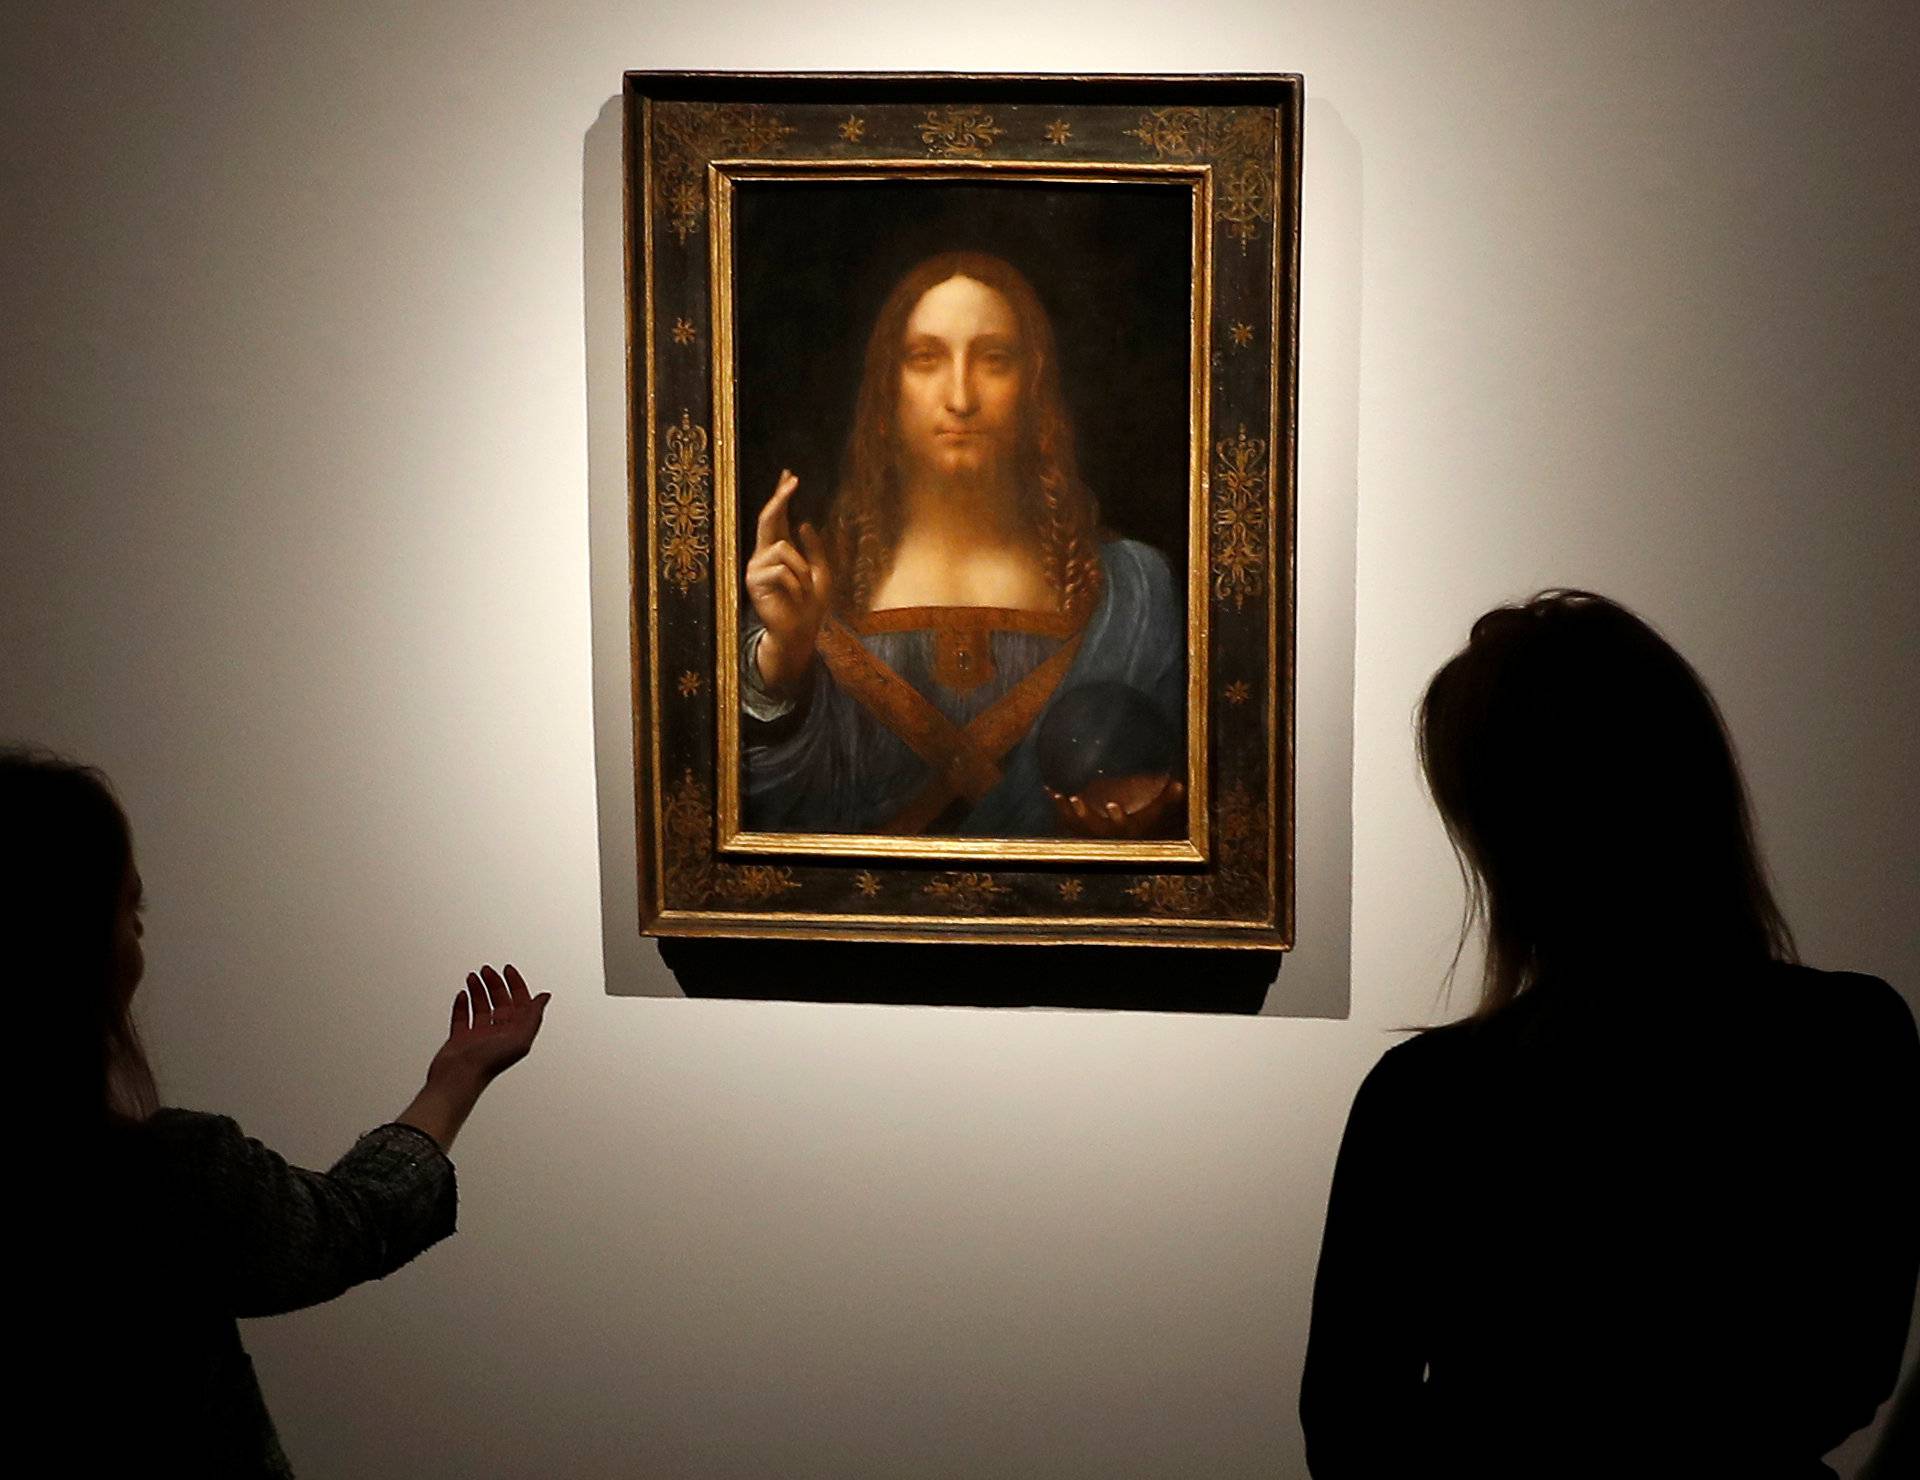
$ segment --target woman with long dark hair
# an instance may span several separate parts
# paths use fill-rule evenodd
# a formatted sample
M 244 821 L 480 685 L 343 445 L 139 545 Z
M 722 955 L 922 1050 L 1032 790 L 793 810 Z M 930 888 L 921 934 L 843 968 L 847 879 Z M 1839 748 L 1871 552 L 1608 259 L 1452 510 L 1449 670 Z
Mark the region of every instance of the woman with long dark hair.
M 142 939 L 143 889 L 126 817 L 103 774 L 42 752 L 0 750 L 0 891 L 5 947 L 26 1012 L 39 1019 L 27 1041 L 52 1061 L 52 1112 L 28 1140 L 29 1180 L 43 1182 L 50 1227 L 34 1267 L 58 1303 L 47 1341 L 27 1353 L 35 1376 L 61 1403 L 88 1402 L 89 1422 L 60 1432 L 57 1464 L 63 1473 L 243 1476 L 291 1474 L 238 1333 L 236 1318 L 297 1310 L 389 1273 L 454 1230 L 457 1185 L 447 1151 L 487 1084 L 530 1051 L 549 995 L 532 996 L 514 967 L 470 973 L 420 1093 L 393 1121 L 366 1134 L 325 1174 L 293 1167 L 223 1117 L 162 1108 L 131 1009 L 145 966 Z
M 1821 1458 L 1870 1419 L 1895 1385 L 1920 1262 L 1920 1043 L 1907 1005 L 1881 980 L 1802 967 L 1766 880 L 1732 746 L 1707 688 L 1674 649 L 1623 607 L 1587 592 L 1557 591 L 1487 613 L 1426 690 L 1417 721 L 1421 765 L 1462 865 L 1487 952 L 1480 1003 L 1469 1017 L 1391 1049 L 1359 1089 L 1336 1165 L 1316 1285 L 1301 1404 L 1310 1467 L 1318 1479 L 1415 1475 L 1812 1477 L 1832 1474 Z

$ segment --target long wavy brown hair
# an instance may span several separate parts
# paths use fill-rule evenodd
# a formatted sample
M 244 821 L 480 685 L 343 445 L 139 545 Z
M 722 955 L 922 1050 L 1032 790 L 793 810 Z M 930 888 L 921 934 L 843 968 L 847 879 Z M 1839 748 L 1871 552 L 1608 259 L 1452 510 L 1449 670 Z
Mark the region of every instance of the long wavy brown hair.
M 836 604 L 844 614 L 864 613 L 893 560 L 900 532 L 901 508 L 898 402 L 906 327 L 914 307 L 929 289 L 958 276 L 974 280 L 1000 293 L 1015 314 L 1025 358 L 1022 389 L 1019 482 L 1025 496 L 1023 508 L 1040 551 L 1046 575 L 1063 613 L 1083 619 L 1090 614 L 1101 588 L 1098 505 L 1079 477 L 1071 422 L 1062 395 L 1054 334 L 1042 303 L 1026 277 L 1004 259 L 984 253 L 949 252 L 922 261 L 895 285 L 876 319 L 866 349 L 863 374 L 839 481 L 827 518 L 829 549 L 835 571 L 851 573 L 838 587 Z

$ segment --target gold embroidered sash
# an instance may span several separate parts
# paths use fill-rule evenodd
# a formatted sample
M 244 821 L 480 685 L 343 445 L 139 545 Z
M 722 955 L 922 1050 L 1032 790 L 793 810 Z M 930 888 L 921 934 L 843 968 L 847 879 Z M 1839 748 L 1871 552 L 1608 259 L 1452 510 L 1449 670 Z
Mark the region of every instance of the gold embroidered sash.
M 922 833 L 958 796 L 977 803 L 998 785 L 1004 775 L 998 764 L 1028 732 L 1076 658 L 1084 633 L 1067 617 L 1045 613 L 1011 613 L 965 608 L 970 618 L 963 624 L 962 652 L 977 653 L 985 672 L 963 686 L 970 687 L 992 674 L 988 630 L 1025 630 L 1066 637 L 1064 645 L 964 727 L 956 725 L 905 679 L 869 651 L 847 624 L 830 617 L 820 630 L 816 648 L 838 684 L 926 763 L 934 773 L 925 786 L 882 830 L 900 835 Z M 928 625 L 923 608 L 865 614 L 855 620 L 861 631 L 903 631 Z

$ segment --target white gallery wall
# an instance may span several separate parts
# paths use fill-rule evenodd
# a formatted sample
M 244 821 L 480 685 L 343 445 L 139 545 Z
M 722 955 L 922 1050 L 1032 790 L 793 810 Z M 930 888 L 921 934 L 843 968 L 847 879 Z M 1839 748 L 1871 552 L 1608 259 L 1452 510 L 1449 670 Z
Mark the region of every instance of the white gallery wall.
M 131 810 L 151 904 L 143 1017 L 168 1100 L 226 1112 L 294 1159 L 323 1163 L 410 1097 L 468 966 L 511 958 L 556 999 L 535 1057 L 495 1087 L 460 1141 L 461 1235 L 379 1286 L 245 1332 L 296 1467 L 306 1476 L 1287 1477 L 1305 1474 L 1294 1404 L 1324 1192 L 1349 1098 L 1397 1026 L 1435 1018 L 1461 887 L 1413 770 L 1408 715 L 1422 684 L 1487 605 L 1557 583 L 1611 593 L 1662 626 L 1714 686 L 1742 748 L 1782 899 L 1809 961 L 1881 973 L 1920 1002 L 1920 821 L 1912 738 L 1920 706 L 1920 104 L 1911 81 L 1920 21 L 1903 3 L 1247 3 L 964 6 L 495 3 L 226 4 L 12 3 L 0 16 L 0 737 L 37 740 L 107 768 Z M 631 919 L 617 93 L 623 68 L 1298 71 L 1307 79 L 1301 398 L 1301 940 L 1260 1019 L 683 1001 Z M 1625 880 L 1610 948 L 1635 992 L 1635 898 Z

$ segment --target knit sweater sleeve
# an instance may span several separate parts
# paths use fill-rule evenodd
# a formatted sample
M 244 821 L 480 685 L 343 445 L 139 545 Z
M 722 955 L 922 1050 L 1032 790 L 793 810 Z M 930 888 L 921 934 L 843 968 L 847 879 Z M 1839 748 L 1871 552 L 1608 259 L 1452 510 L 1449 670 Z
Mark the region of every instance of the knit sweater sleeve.
M 149 1121 L 149 1204 L 157 1227 L 165 1230 L 181 1277 L 198 1282 L 216 1305 L 239 1317 L 275 1314 L 325 1302 L 354 1285 L 387 1275 L 454 1230 L 458 1194 L 453 1164 L 429 1136 L 411 1127 L 388 1123 L 365 1134 L 325 1173 L 293 1166 L 227 1118 L 169 1109 Z

